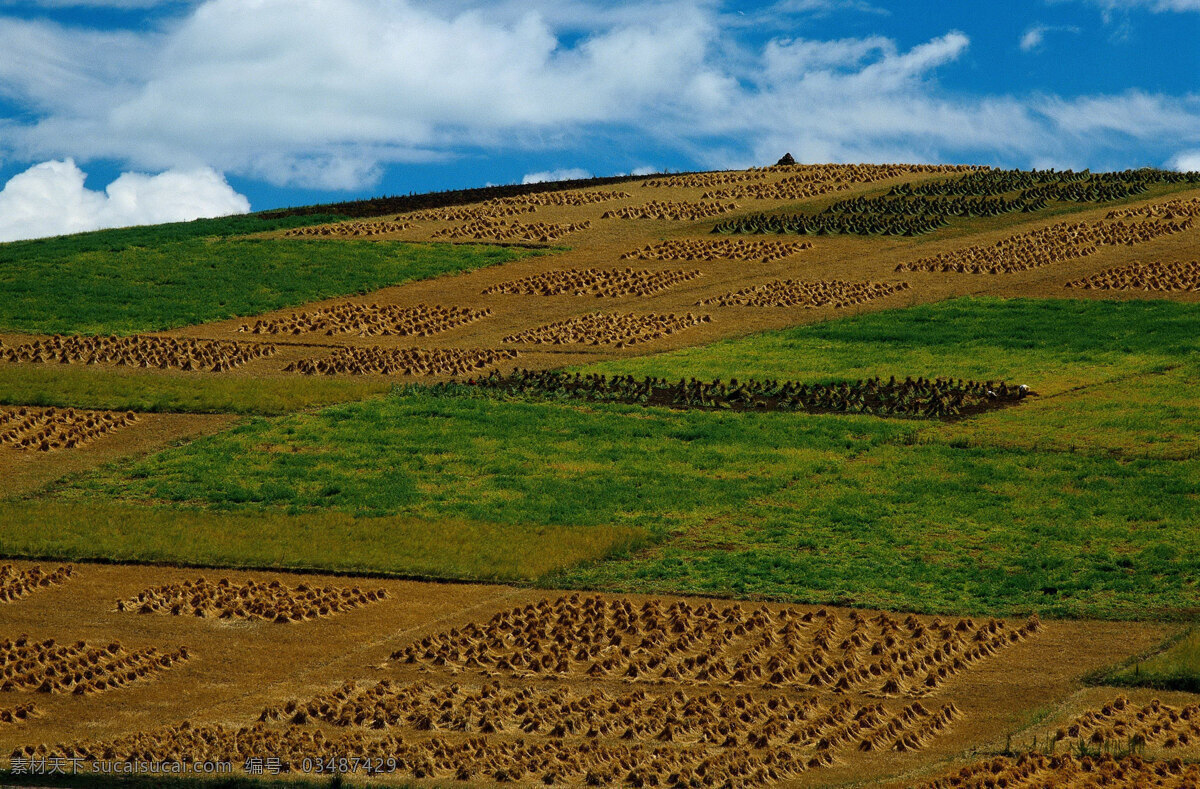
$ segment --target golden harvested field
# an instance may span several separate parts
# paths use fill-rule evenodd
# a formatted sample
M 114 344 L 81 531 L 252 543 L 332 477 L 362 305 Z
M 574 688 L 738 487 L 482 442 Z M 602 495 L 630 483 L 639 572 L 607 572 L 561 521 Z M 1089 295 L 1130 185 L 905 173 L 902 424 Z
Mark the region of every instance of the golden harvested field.
M 18 759 L 205 759 L 243 764 L 247 758 L 273 758 L 294 775 L 317 770 L 317 758 L 375 759 L 389 780 L 584 785 L 816 786 L 908 775 L 998 744 L 1039 709 L 1054 708 L 1038 730 L 1057 727 L 1063 740 L 1142 733 L 1147 753 L 1195 754 L 1195 704 L 1150 701 L 1138 692 L 1099 704 L 1094 714 L 1075 677 L 1153 645 L 1168 628 L 1163 625 L 913 616 L 869 611 L 680 598 L 561 593 L 504 587 L 145 567 L 74 565 L 70 575 L 2 608 L 0 710 L 11 711 L 12 721 L 0 726 L 0 749 Z M 30 572 L 32 564 L 18 561 L 10 572 Z

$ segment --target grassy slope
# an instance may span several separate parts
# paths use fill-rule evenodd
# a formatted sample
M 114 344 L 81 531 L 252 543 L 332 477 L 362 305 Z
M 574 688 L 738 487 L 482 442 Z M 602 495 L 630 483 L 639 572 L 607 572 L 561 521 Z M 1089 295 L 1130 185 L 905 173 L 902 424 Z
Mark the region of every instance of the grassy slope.
M 1200 309 L 1168 302 L 1096 302 L 964 299 L 761 335 L 629 362 L 634 374 L 728 376 L 739 374 L 819 379 L 898 373 L 1004 378 L 1033 385 L 1043 398 L 954 425 L 928 425 L 899 445 L 880 446 L 761 506 L 694 533 L 679 536 L 631 560 L 586 569 L 561 579 L 571 584 L 835 600 L 871 605 L 971 611 L 1040 609 L 1051 613 L 1102 616 L 1178 616 L 1194 605 L 1200 541 L 1190 526 L 1200 514 L 1193 481 L 1200 473 L 1196 413 L 1200 395 L 1193 355 L 1200 344 Z
M 0 248 L 0 286 L 7 296 L 0 304 L 0 329 L 30 332 L 129 333 L 155 331 L 264 312 L 342 294 L 371 291 L 388 285 L 473 269 L 514 259 L 525 252 L 497 247 L 413 244 L 387 242 L 192 238 L 119 249 L 74 249 L 64 240 L 59 246 L 27 247 L 22 250 Z
M 54 496 L 77 502 L 116 500 L 233 512 L 395 514 L 417 519 L 587 530 L 614 526 L 646 530 L 659 540 L 657 546 L 619 559 L 547 576 L 541 582 L 640 591 L 682 591 L 950 612 L 1020 612 L 1121 617 L 1172 616 L 1194 604 L 1200 572 L 1200 539 L 1193 528 L 1200 511 L 1193 480 L 1200 476 L 1195 423 L 1187 419 L 1200 396 L 1193 367 L 1179 366 L 1200 344 L 1200 309 L 1166 302 L 1001 301 L 964 299 L 732 340 L 701 348 L 622 362 L 619 369 L 664 375 L 797 377 L 810 380 L 878 374 L 946 374 L 1027 381 L 1044 394 L 1024 405 L 954 425 L 840 416 L 698 413 L 627 407 L 440 398 L 420 391 L 273 420 L 258 420 L 223 434 L 77 480 Z M 0 551 L 17 554 L 53 540 L 33 521 L 0 537 Z M 179 556 L 204 548 L 197 543 L 171 546 Z M 64 538 L 78 550 L 88 539 L 83 531 Z M 1053 427 L 1066 419 L 1074 430 L 1064 437 Z M 279 551 L 302 550 L 300 534 Z M 1122 397 L 1128 382 L 1138 382 L 1137 396 Z M 1154 424 L 1171 426 L 1147 444 Z M 367 561 L 396 566 L 382 554 Z
M 598 409 L 402 394 L 275 419 L 256 419 L 231 431 L 73 481 L 49 500 L 10 506 L 12 526 L 0 532 L 0 553 L 12 555 L 118 555 L 124 558 L 249 564 L 278 561 L 413 574 L 469 577 L 485 574 L 482 559 L 464 573 L 461 554 L 506 558 L 498 566 L 516 565 L 531 578 L 574 562 L 602 557 L 651 535 L 661 538 L 676 529 L 695 528 L 754 497 L 768 495 L 831 466 L 847 454 L 900 435 L 911 428 L 874 419 L 796 420 L 782 414 L 758 415 L 750 423 L 736 415 L 654 412 L 628 406 Z M 98 528 L 97 503 L 131 503 L 112 528 Z M 398 512 L 411 527 L 407 535 L 378 527 Z M 338 547 L 342 534 L 358 535 L 344 555 Z M 270 538 L 256 548 L 260 517 Z
M 296 513 L 327 509 L 369 517 L 401 512 L 418 517 L 592 528 L 615 524 L 649 528 L 660 532 L 697 526 L 739 504 L 832 467 L 847 454 L 904 433 L 909 427 L 866 417 L 799 421 L 786 414 L 737 415 L 676 412 L 615 406 L 587 409 L 555 404 L 499 403 L 483 398 L 449 398 L 401 392 L 383 400 L 344 405 L 274 420 L 257 419 L 227 432 L 77 481 L 59 495 L 208 506 L 222 510 L 276 508 Z
M 1163 690 L 1175 690 L 1200 693 L 1200 629 L 1193 628 L 1162 651 L 1098 678 L 1102 683 L 1132 687 L 1147 687 Z

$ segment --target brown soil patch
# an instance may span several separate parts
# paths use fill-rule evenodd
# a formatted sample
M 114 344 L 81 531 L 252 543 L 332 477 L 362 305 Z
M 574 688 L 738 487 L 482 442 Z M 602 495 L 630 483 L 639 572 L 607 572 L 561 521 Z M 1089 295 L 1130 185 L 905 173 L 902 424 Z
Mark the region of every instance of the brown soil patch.
M 101 645 L 89 645 L 83 641 L 60 645 L 53 637 L 37 642 L 25 635 L 0 641 L 0 693 L 21 692 L 85 695 L 120 688 L 143 679 L 152 679 L 159 673 L 189 658 L 186 647 L 164 653 L 153 647 L 130 651 L 116 641 Z
M 593 345 L 610 344 L 622 347 L 663 337 L 710 320 L 708 316 L 689 313 L 683 315 L 667 314 L 612 314 L 596 313 L 527 330 L 504 338 L 503 342 L 516 343 L 567 344 L 577 343 Z
M 38 408 L 22 407 L 0 407 L 0 447 L 9 447 L 19 450 L 46 452 L 79 447 L 112 432 L 137 422 L 137 415 L 131 412 L 80 410 L 69 408 Z
M 133 597 L 116 603 L 118 611 L 135 611 L 142 614 L 157 613 L 226 619 L 263 619 L 280 623 L 301 621 L 334 615 L 385 599 L 388 592 L 384 589 L 364 589 L 357 587 L 312 586 L 302 583 L 294 588 L 276 581 L 265 582 L 247 581 L 239 584 L 224 577 L 214 583 L 201 576 L 197 579 L 143 590 Z
M 107 364 L 136 367 L 166 369 L 223 371 L 235 368 L 251 360 L 268 357 L 276 352 L 275 346 L 256 343 L 182 339 L 144 335 L 122 337 L 108 336 L 55 335 L 45 339 L 38 339 L 10 348 L 0 348 L 0 358 L 7 362 Z
M 743 289 L 716 297 L 699 301 L 699 305 L 773 307 L 790 307 L 799 306 L 809 308 L 824 306 L 841 308 L 890 295 L 908 289 L 909 285 L 905 282 L 882 283 L 878 282 L 815 281 L 776 280 L 772 282 Z
M 337 615 L 294 624 L 191 616 L 146 616 L 115 610 L 113 600 L 134 600 L 147 583 L 170 587 L 195 578 L 195 570 L 80 565 L 74 582 L 24 600 L 6 611 L 5 629 L 38 642 L 122 643 L 129 652 L 163 644 L 184 644 L 191 658 L 168 671 L 99 696 L 49 693 L 37 701 L 42 714 L 0 729 L 0 749 L 25 757 L 52 754 L 98 758 L 229 758 L 239 769 L 247 756 L 274 757 L 299 772 L 305 759 L 327 756 L 391 759 L 393 780 L 683 786 L 812 786 L 883 780 L 990 745 L 1041 706 L 1070 697 L 1080 674 L 1146 648 L 1164 636 L 1165 626 L 1124 623 L 955 620 L 803 606 L 735 604 L 694 599 L 601 595 L 547 596 L 536 590 L 379 580 L 367 584 L 317 576 L 228 573 L 229 587 L 262 584 L 382 588 L 387 597 Z M 906 689 L 894 695 L 880 693 L 890 674 L 905 679 Z
M 1093 747 L 1160 747 L 1166 749 L 1194 747 L 1200 746 L 1200 704 L 1192 703 L 1180 706 L 1172 706 L 1155 699 L 1143 705 L 1130 701 L 1125 695 L 1119 695 L 1107 702 L 1098 709 L 1090 710 L 1070 720 L 1055 732 L 1054 739 L 1069 744 L 1073 741 Z
M 643 187 L 673 189 L 686 188 L 709 187 L 751 181 L 761 178 L 769 171 L 757 168 L 744 171 L 725 171 L 694 173 L 694 174 L 653 178 L 643 182 Z
M 34 703 L 30 702 L 10 707 L 0 708 L 0 725 L 7 724 L 13 724 L 22 722 L 37 714 L 37 708 Z
M 739 207 L 734 203 L 667 201 L 654 200 L 645 204 L 606 211 L 600 218 L 605 219 L 619 218 L 625 219 L 692 220 L 707 218 L 724 214 L 735 210 Z
M 551 206 L 583 206 L 616 200 L 627 199 L 631 196 L 628 192 L 599 189 L 595 190 L 583 190 L 548 192 L 527 195 L 509 198 L 501 198 L 499 202 L 514 205 Z
M 790 257 L 813 247 L 812 242 L 763 241 L 738 238 L 716 239 L 685 239 L 666 241 L 623 254 L 621 259 L 668 260 L 700 260 L 711 261 L 720 259 L 737 260 L 756 260 L 765 263 Z
M 577 269 L 549 272 L 498 284 L 484 290 L 484 296 L 499 293 L 531 295 L 591 295 L 599 297 L 646 296 L 701 276 L 699 270 L 636 270 L 628 267 L 624 269 Z
M 546 243 L 556 241 L 568 234 L 588 229 L 590 222 L 556 224 L 541 222 L 526 223 L 483 217 L 436 231 L 431 236 L 436 239 L 450 239 L 459 240 L 466 239 L 493 240 L 509 242 L 535 242 Z
M 375 221 L 354 221 L 294 228 L 285 231 L 284 236 L 292 238 L 319 237 L 337 237 L 348 238 L 377 236 L 400 232 L 409 229 L 413 225 L 409 222 L 379 220 Z
M 43 571 L 40 566 L 35 565 L 31 567 L 19 568 L 11 564 L 0 565 L 0 602 L 10 602 L 22 599 L 34 591 L 62 583 L 70 578 L 72 571 L 71 566 L 63 565 L 49 572 Z
M 1098 274 L 1066 283 L 1065 287 L 1083 289 L 1112 290 L 1138 290 L 1168 292 L 1200 292 L 1200 262 L 1191 262 L 1165 263 L 1158 262 L 1136 263 L 1107 270 Z
M 1130 223 L 1062 223 L 1006 239 L 991 247 L 977 246 L 897 265 L 896 271 L 925 271 L 996 274 L 1017 272 L 1092 255 L 1102 246 L 1131 246 L 1192 228 L 1191 218 L 1180 222 L 1169 221 Z
M 397 220 L 410 220 L 414 222 L 464 222 L 477 221 L 483 218 L 491 218 L 520 215 L 537 212 L 537 204 L 525 202 L 514 202 L 510 200 L 492 200 L 487 202 L 469 206 L 423 210 L 397 216 Z
M 339 348 L 327 357 L 315 360 L 303 359 L 289 364 L 285 371 L 307 374 L 335 375 L 339 374 L 360 375 L 364 374 L 422 376 L 460 375 L 492 367 L 500 362 L 517 358 L 516 351 L 484 349 L 437 349 Z
M 1142 217 L 1147 217 L 1165 219 L 1180 219 L 1200 216 L 1200 198 L 1170 200 L 1126 209 L 1111 211 L 1105 217 L 1111 219 Z
M 1178 760 L 1166 761 L 1147 761 L 1138 756 L 1115 757 L 1110 755 L 1077 757 L 1072 755 L 1025 754 L 1014 758 L 998 757 L 973 764 L 952 774 L 920 785 L 922 789 L 948 789 L 952 787 L 971 789 L 1058 787 L 1065 789 L 1100 789 L 1104 787 L 1160 787 L 1164 789 L 1190 789 L 1200 784 L 1200 765 L 1184 763 Z
M 475 310 L 464 308 L 420 304 L 412 307 L 346 302 L 326 308 L 308 312 L 294 313 L 286 318 L 266 321 L 259 320 L 252 324 L 244 324 L 239 330 L 255 334 L 300 334 L 320 332 L 329 335 L 352 333 L 362 336 L 426 336 L 462 326 L 490 315 L 490 310 Z

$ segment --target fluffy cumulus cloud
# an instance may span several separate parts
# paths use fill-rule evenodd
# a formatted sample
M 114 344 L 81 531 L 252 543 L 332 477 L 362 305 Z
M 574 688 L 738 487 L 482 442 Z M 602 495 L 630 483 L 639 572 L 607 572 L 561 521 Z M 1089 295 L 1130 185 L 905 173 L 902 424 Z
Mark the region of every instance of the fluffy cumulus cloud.
M 168 171 L 155 176 L 125 172 L 101 192 L 85 188 L 85 173 L 70 159 L 39 164 L 11 178 L 0 192 L 0 242 L 65 234 L 105 228 L 188 220 L 248 212 L 250 207 L 248 201 L 232 189 L 221 175 L 208 167 L 186 172 Z
M 908 49 L 883 36 L 826 40 L 775 37 L 751 45 L 737 36 L 736 17 L 711 0 L 647 0 L 618 4 L 581 0 L 496 0 L 203 0 L 148 32 L 95 32 L 45 22 L 0 19 L 0 96 L 27 109 L 22 118 L 0 125 L 0 152 L 28 162 L 67 156 L 116 159 L 143 170 L 192 169 L 203 166 L 280 185 L 357 190 L 375 184 L 389 164 L 442 161 L 466 151 L 569 151 L 590 145 L 667 150 L 697 166 L 737 166 L 775 160 L 784 149 L 807 161 L 891 160 L 1092 161 L 1097 151 L 1118 150 L 1132 138 L 1150 145 L 1200 146 L 1200 112 L 1190 97 L 1097 95 L 1077 98 L 954 95 L 938 86 L 938 72 L 963 57 L 972 42 L 953 29 Z M 1113 102 L 1129 109 L 1154 110 L 1158 115 L 1122 125 L 1098 113 Z M 832 2 L 800 0 L 793 12 L 815 12 Z
M 1031 51 L 1037 49 L 1043 44 L 1047 27 L 1038 25 L 1031 28 L 1022 35 L 1019 46 L 1022 51 Z
M 1167 166 L 1173 169 L 1184 172 L 1200 172 L 1200 149 L 1182 152 L 1176 155 L 1169 161 Z

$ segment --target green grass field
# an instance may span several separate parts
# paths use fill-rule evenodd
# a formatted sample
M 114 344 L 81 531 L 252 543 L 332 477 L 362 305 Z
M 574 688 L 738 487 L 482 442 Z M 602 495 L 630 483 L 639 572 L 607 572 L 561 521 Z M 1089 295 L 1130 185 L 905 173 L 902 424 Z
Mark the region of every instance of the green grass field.
M 89 241 L 87 236 L 0 245 L 0 288 L 6 295 L 0 303 L 0 330 L 40 333 L 131 333 L 161 330 L 265 312 L 338 295 L 361 293 L 414 280 L 467 271 L 533 254 L 531 250 L 478 245 L 412 244 L 395 242 L 256 239 L 156 234 L 150 228 L 116 232 L 113 238 L 101 233 Z
M 62 488 L 59 496 L 207 507 L 228 511 L 272 509 L 295 513 L 328 509 L 363 516 L 405 514 L 428 519 L 452 518 L 501 523 L 589 527 L 611 524 L 636 526 L 664 534 L 675 528 L 695 526 L 755 497 L 773 494 L 787 485 L 820 472 L 872 444 L 903 436 L 911 426 L 867 417 L 836 419 L 797 419 L 788 414 L 739 415 L 642 409 L 634 406 L 582 409 L 569 405 L 495 402 L 481 397 L 445 397 L 401 391 L 383 400 L 349 404 L 272 420 L 256 419 L 230 430 L 145 459 L 91 475 Z
M 1150 656 L 1097 678 L 1105 684 L 1133 687 L 1146 687 L 1162 690 L 1173 690 L 1200 693 L 1200 629 L 1193 628 L 1184 633 L 1166 648 Z
M 1200 398 L 1193 354 L 1200 343 L 1200 308 L 1168 302 L 1098 302 L 961 299 L 944 303 L 850 318 L 600 366 L 606 372 L 726 378 L 756 376 L 824 380 L 871 375 L 947 375 L 1027 382 L 1043 394 L 1018 406 L 957 423 L 804 414 L 685 412 L 629 406 L 511 401 L 445 396 L 417 387 L 399 389 L 386 398 L 250 422 L 222 434 L 63 482 L 29 507 L 63 506 L 66 513 L 117 505 L 202 518 L 351 518 L 463 524 L 581 534 L 600 528 L 629 529 L 617 540 L 597 540 L 577 567 L 566 561 L 536 577 L 539 584 L 650 592 L 686 592 L 949 613 L 991 613 L 1175 619 L 1194 615 L 1200 572 L 1198 423 L 1192 418 Z M 30 517 L 0 535 L 0 553 L 55 552 L 76 556 L 95 548 L 87 529 L 56 529 L 49 518 Z M 397 563 L 384 552 L 356 554 L 357 568 L 394 572 L 402 565 L 460 578 L 418 546 Z M 169 547 L 175 557 L 222 554 L 232 563 L 242 549 L 221 547 L 217 530 L 202 530 Z M 325 539 L 319 527 L 277 532 L 279 556 L 305 555 L 307 542 Z M 107 534 L 104 550 L 133 559 L 156 553 L 136 539 L 136 531 Z
M 947 376 L 1026 383 L 1045 396 L 1135 373 L 1160 371 L 1193 357 L 1200 348 L 1200 308 L 1166 301 L 1105 301 L 963 298 L 768 332 L 673 352 L 601 364 L 590 368 L 599 372 L 696 378 L 777 377 L 816 382 L 881 375 Z

